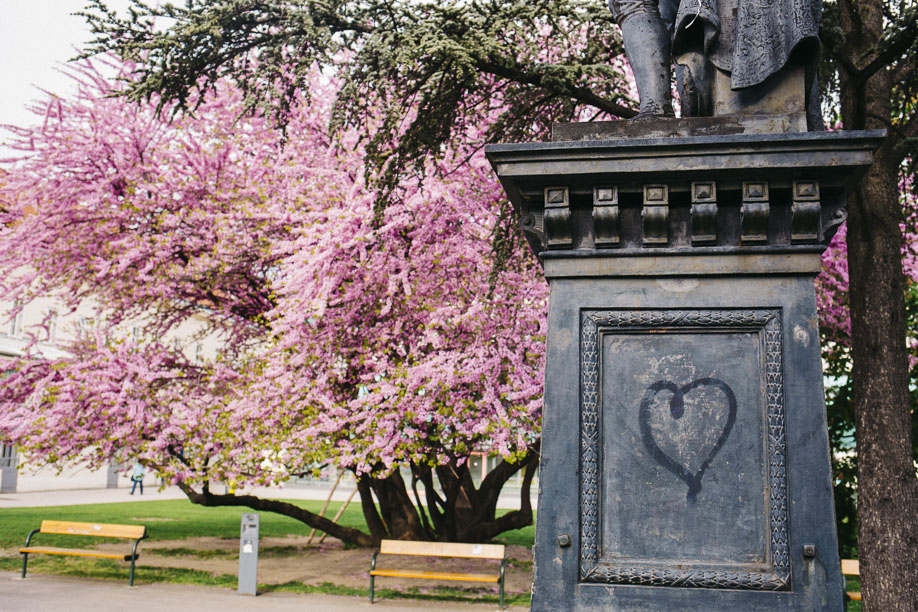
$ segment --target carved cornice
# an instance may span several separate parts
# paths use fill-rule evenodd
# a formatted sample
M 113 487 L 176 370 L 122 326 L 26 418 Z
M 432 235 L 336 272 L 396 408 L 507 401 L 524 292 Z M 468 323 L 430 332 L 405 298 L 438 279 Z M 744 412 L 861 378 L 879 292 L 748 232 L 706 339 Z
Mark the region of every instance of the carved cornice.
M 797 134 L 760 134 L 533 143 L 514 145 L 489 145 L 485 150 L 519 215 L 521 228 L 537 253 L 570 251 L 578 256 L 625 256 L 636 250 L 711 253 L 770 250 L 819 252 L 827 245 L 838 225 L 845 219 L 845 191 L 873 161 L 873 152 L 883 138 L 883 132 L 801 133 Z

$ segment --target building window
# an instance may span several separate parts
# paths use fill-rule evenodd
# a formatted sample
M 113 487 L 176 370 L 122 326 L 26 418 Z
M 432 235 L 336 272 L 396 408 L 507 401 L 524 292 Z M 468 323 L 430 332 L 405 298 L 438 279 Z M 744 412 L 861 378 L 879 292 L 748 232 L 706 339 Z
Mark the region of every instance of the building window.
M 17 454 L 15 448 L 12 446 L 4 444 L 0 444 L 0 469 L 7 469 L 16 467 Z
M 52 342 L 56 341 L 57 335 L 58 321 L 59 313 L 55 310 L 50 310 L 48 317 L 48 341 Z
M 195 349 L 195 364 L 200 365 L 204 361 L 203 353 L 204 349 L 202 343 L 197 343 Z
M 19 309 L 15 316 L 12 317 L 9 322 L 8 335 L 12 337 L 18 337 L 22 335 L 23 329 L 23 311 L 21 308 L 21 303 L 17 300 L 14 305 L 14 310 Z

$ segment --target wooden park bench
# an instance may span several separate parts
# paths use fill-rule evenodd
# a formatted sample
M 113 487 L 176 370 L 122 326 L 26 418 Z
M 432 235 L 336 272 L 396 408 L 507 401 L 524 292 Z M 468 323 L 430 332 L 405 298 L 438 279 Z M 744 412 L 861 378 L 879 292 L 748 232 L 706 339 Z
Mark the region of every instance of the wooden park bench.
M 499 584 L 500 609 L 504 604 L 504 581 L 506 561 L 504 545 L 430 542 L 416 541 L 382 540 L 379 550 L 373 554 L 370 571 L 370 604 L 374 599 L 374 581 L 376 576 L 411 578 L 439 580 L 451 580 L 495 583 Z M 378 555 L 400 555 L 497 560 L 501 561 L 499 573 L 458 573 L 395 568 L 391 569 L 376 569 Z
M 32 530 L 28 536 L 24 547 L 18 550 L 23 555 L 22 578 L 26 577 L 27 564 L 29 554 L 44 554 L 89 557 L 118 559 L 131 562 L 129 584 L 133 586 L 135 562 L 138 557 L 137 548 L 141 540 L 147 538 L 146 527 L 139 525 L 129 525 L 43 520 L 39 529 Z M 133 546 L 130 553 L 114 553 L 88 549 L 60 548 L 56 547 L 30 546 L 31 540 L 36 533 L 50 534 L 89 536 L 134 539 Z
M 842 573 L 845 577 L 850 576 L 855 576 L 859 577 L 859 561 L 850 559 L 842 559 L 841 562 Z M 846 595 L 848 599 L 859 601 L 861 600 L 861 592 L 847 591 L 847 584 L 846 586 Z

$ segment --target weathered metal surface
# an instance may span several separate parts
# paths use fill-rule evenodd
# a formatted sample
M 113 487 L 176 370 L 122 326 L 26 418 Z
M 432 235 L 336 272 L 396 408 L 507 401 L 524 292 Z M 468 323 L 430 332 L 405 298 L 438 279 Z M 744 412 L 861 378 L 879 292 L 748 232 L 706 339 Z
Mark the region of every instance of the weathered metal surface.
M 795 254 L 802 267 L 795 273 L 748 275 L 588 278 L 570 269 L 569 276 L 550 278 L 551 292 L 533 610 L 842 610 L 842 601 L 835 534 L 811 263 Z M 571 546 L 561 548 L 555 538 L 562 533 L 571 535 Z M 817 553 L 811 560 L 803 557 L 803 545 L 815 545 Z M 592 259 L 571 260 L 588 266 Z
M 806 132 L 805 119 L 791 115 L 759 114 L 761 115 L 716 117 L 688 117 L 664 119 L 644 122 L 614 121 L 600 121 L 552 124 L 551 141 L 589 141 L 627 139 L 649 139 L 709 136 L 796 133 Z
M 691 183 L 692 204 L 691 209 L 691 239 L 694 246 L 712 245 L 716 243 L 716 215 L 717 211 L 716 194 L 716 183 L 712 181 L 700 181 Z
M 751 134 L 730 134 L 669 138 L 638 138 L 596 141 L 587 140 L 490 146 L 485 150 L 518 213 L 521 227 L 534 251 L 555 250 L 595 251 L 596 256 L 607 250 L 686 248 L 715 250 L 720 246 L 742 250 L 763 245 L 817 251 L 828 241 L 844 217 L 843 204 L 846 186 L 856 180 L 870 163 L 884 131 L 755 135 Z M 597 192 L 614 186 L 615 203 L 611 209 L 596 199 Z M 714 197 L 698 199 L 699 185 L 706 185 Z M 760 196 L 748 192 L 750 187 L 766 185 Z M 653 200 L 648 190 L 652 185 L 661 199 Z M 549 193 L 556 194 L 556 202 L 545 204 Z M 815 200 L 804 194 L 815 191 L 819 197 Z M 815 213 L 818 231 L 811 231 Z M 669 121 L 650 122 L 662 126 L 661 131 Z
M 633 71 L 640 99 L 640 118 L 673 116 L 671 85 L 674 64 L 683 116 L 720 116 L 728 114 L 804 110 L 808 105 L 810 114 L 817 112 L 815 96 L 811 96 L 819 45 L 817 28 L 822 8 L 821 0 L 773 0 L 767 3 L 736 0 L 608 0 L 612 15 L 621 29 L 623 45 Z
M 767 226 L 770 214 L 768 181 L 752 181 L 743 183 L 742 189 L 743 199 L 741 213 L 741 243 L 745 244 L 768 243 Z M 816 242 L 818 238 L 814 236 L 812 242 Z
M 774 590 L 789 589 L 782 349 L 780 311 L 761 309 L 736 310 L 586 311 L 581 313 L 581 494 L 584 500 L 581 516 L 581 580 L 585 582 Z M 762 467 L 769 456 L 772 467 L 766 474 Z
M 805 103 L 806 93 L 805 71 L 802 65 L 791 66 L 778 78 L 771 82 L 738 90 L 732 89 L 730 75 L 719 69 L 713 70 L 712 88 L 713 115 L 717 117 L 748 113 L 760 113 L 789 117 L 798 131 L 807 131 L 806 107 Z
M 549 187 L 544 189 L 545 199 L 544 218 L 545 234 L 547 238 L 546 247 L 551 248 L 572 248 L 571 214 L 568 191 L 567 187 Z
M 739 275 L 773 275 L 807 273 L 817 275 L 821 268 L 820 253 L 782 252 L 760 247 L 759 252 L 732 253 L 726 249 L 719 252 L 699 254 L 689 252 L 640 250 L 620 251 L 605 257 L 572 257 L 570 252 L 547 252 L 543 254 L 543 271 L 547 279 L 576 276 L 585 278 L 611 276 L 623 277 L 650 276 L 658 278 Z
M 592 217 L 594 232 L 594 245 L 598 248 L 614 247 L 620 245 L 620 236 L 619 232 L 620 222 L 620 209 L 618 201 L 618 192 L 616 186 L 596 186 L 594 191 Z
M 820 193 L 818 181 L 795 181 L 792 186 L 793 201 L 791 231 L 791 240 L 796 243 L 807 242 L 819 239 L 823 232 L 821 216 Z M 836 225 L 844 221 L 843 210 L 841 210 L 842 214 Z
M 532 611 L 663 610 L 708 611 L 842 610 L 842 586 L 837 548 L 813 280 L 820 268 L 820 254 L 844 215 L 844 192 L 869 164 L 883 132 L 727 136 L 563 142 L 490 146 L 486 152 L 521 216 L 521 226 L 540 257 L 550 290 L 540 485 Z
M 644 245 L 667 245 L 669 241 L 669 203 L 668 186 L 664 184 L 645 185 L 643 189 L 642 224 L 642 237 Z

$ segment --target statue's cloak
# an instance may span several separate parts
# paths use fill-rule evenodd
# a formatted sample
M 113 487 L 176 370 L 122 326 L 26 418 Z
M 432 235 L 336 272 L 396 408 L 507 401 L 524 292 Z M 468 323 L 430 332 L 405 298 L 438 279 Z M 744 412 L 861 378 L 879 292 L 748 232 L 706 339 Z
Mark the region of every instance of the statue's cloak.
M 732 90 L 758 85 L 783 68 L 795 50 L 801 46 L 800 53 L 807 56 L 799 58 L 803 64 L 816 63 L 819 51 L 818 26 L 822 8 L 821 0 L 680 0 L 674 21 L 674 58 L 685 52 L 698 51 L 697 46 L 702 44 L 705 54 L 715 66 L 730 73 Z

